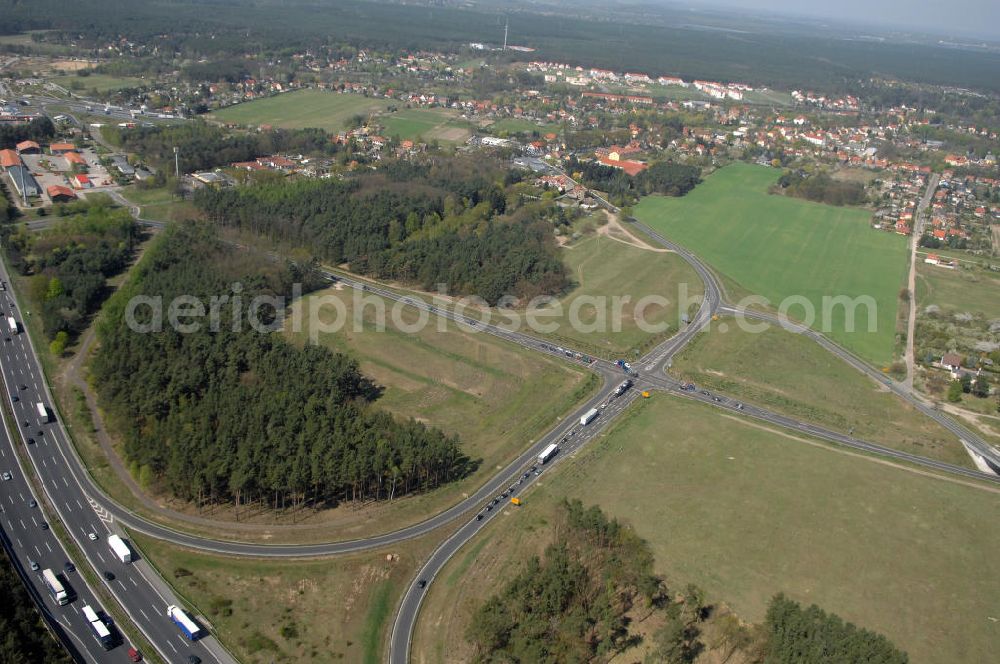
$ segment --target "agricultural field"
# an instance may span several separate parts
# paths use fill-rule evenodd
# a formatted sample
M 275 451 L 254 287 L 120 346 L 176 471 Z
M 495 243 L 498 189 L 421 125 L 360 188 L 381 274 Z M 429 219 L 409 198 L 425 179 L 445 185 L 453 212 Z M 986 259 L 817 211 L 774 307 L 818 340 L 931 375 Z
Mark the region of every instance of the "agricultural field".
M 1000 569 L 994 553 L 1000 544 L 1000 531 L 985 527 L 1000 506 L 1000 496 L 994 488 L 934 477 L 726 416 L 712 407 L 664 396 L 642 401 L 590 446 L 548 472 L 525 496 L 521 508 L 509 507 L 445 568 L 428 591 L 414 643 L 414 660 L 430 664 L 470 660 L 464 633 L 472 610 L 550 541 L 550 518 L 558 500 L 575 497 L 631 524 L 653 547 L 657 570 L 674 590 L 692 582 L 703 588 L 710 602 L 727 604 L 745 621 L 760 622 L 769 599 L 779 591 L 806 605 L 813 602 L 851 622 L 885 634 L 917 662 L 990 662 L 996 643 L 994 596 L 1000 591 Z
M 897 235 L 875 232 L 869 226 L 869 213 L 859 209 L 839 208 L 767 193 L 780 175 L 778 170 L 747 164 L 733 164 L 717 171 L 684 198 L 646 197 L 635 207 L 634 214 L 645 223 L 689 249 L 742 288 L 768 299 L 775 308 L 787 301 L 789 316 L 802 319 L 806 301 L 815 311 L 814 327 L 879 367 L 891 364 L 896 337 L 898 295 L 906 274 L 906 241 Z M 870 322 L 867 306 L 857 306 L 853 331 L 849 331 L 844 306 L 833 306 L 824 316 L 823 298 L 844 298 L 871 298 L 876 310 Z
M 460 119 L 457 112 L 449 109 L 434 108 L 432 109 L 404 109 L 393 113 L 380 116 L 378 121 L 385 126 L 384 134 L 389 137 L 397 136 L 401 139 L 428 142 L 435 140 L 444 143 L 464 143 L 471 135 L 468 123 Z
M 972 466 L 970 458 L 954 435 L 808 338 L 771 325 L 759 333 L 741 329 L 732 318 L 722 318 L 706 333 L 698 335 L 674 360 L 671 372 L 678 377 L 695 383 L 699 388 L 714 391 L 837 431 L 908 452 L 968 467 Z
M 99 93 L 103 93 L 124 88 L 132 88 L 150 85 L 150 80 L 134 77 L 120 77 L 94 73 L 86 76 L 80 76 L 73 74 L 52 77 L 47 80 L 71 91 L 86 92 L 95 90 Z
M 387 109 L 388 101 L 351 94 L 346 94 L 314 89 L 305 89 L 230 106 L 213 113 L 212 117 L 218 121 L 243 125 L 254 125 L 269 124 L 276 127 L 291 128 L 318 128 L 331 132 L 339 132 L 345 128 L 348 120 L 355 115 L 364 116 Z
M 509 118 L 504 118 L 490 124 L 489 129 L 495 133 L 505 132 L 509 134 L 525 133 L 529 133 L 537 132 L 542 135 L 551 132 L 560 132 L 562 128 L 560 124 L 547 123 L 540 125 L 534 121 L 529 119 Z
M 337 661 L 378 664 L 384 660 L 384 642 L 394 609 L 402 592 L 435 542 L 426 537 L 403 546 L 321 560 L 285 561 L 250 560 L 194 552 L 134 533 L 131 539 L 198 616 L 203 616 L 213 631 L 240 660 L 248 664 L 271 664 L 275 662 L 311 662 L 316 664 Z
M 576 284 L 575 288 L 560 300 L 561 315 L 543 319 L 543 323 L 554 323 L 558 328 L 545 336 L 581 351 L 608 358 L 639 356 L 658 341 L 676 332 L 680 323 L 679 302 L 684 288 L 687 294 L 688 312 L 696 310 L 703 294 L 703 285 L 694 270 L 684 261 L 672 253 L 626 244 L 639 238 L 621 234 L 621 227 L 615 224 L 598 228 L 604 231 L 587 236 L 563 248 L 563 260 Z M 650 325 L 666 324 L 668 328 L 658 333 L 643 331 L 638 324 L 639 315 Z M 669 304 L 653 302 L 637 313 L 637 304 L 648 296 L 665 297 Z M 613 298 L 623 298 L 620 317 L 617 313 Z M 580 325 L 573 325 L 574 314 Z
M 344 509 L 337 515 L 338 539 L 371 534 L 371 529 L 384 532 L 422 518 L 460 500 L 461 495 L 494 474 L 498 466 L 510 461 L 597 386 L 595 377 L 587 371 L 557 359 L 543 357 L 483 333 L 461 331 L 451 322 L 440 332 L 437 319 L 431 319 L 423 329 L 408 333 L 399 328 L 417 324 L 419 314 L 411 307 L 392 307 L 393 303 L 368 293 L 356 328 L 354 291 L 331 289 L 308 296 L 294 306 L 285 330 L 296 343 L 307 343 L 311 336 L 330 349 L 347 353 L 358 360 L 362 371 L 385 390 L 377 405 L 404 417 L 412 417 L 461 438 L 463 450 L 473 459 L 482 459 L 478 471 L 468 478 L 432 492 L 368 510 Z M 347 324 L 338 332 L 322 332 L 321 324 L 332 328 L 341 306 Z M 385 306 L 385 331 L 378 331 L 376 309 Z M 302 327 L 295 332 L 295 311 L 302 312 Z

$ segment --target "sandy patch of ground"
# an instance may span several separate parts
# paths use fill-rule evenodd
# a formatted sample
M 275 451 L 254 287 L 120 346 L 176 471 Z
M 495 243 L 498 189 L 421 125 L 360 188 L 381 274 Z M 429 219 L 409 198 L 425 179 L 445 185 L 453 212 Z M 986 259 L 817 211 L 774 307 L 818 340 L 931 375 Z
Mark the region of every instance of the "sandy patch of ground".
M 661 253 L 670 253 L 668 249 L 654 246 L 642 239 L 636 236 L 622 225 L 618 216 L 605 212 L 609 223 L 597 227 L 596 231 L 598 234 L 634 247 L 645 250 Z

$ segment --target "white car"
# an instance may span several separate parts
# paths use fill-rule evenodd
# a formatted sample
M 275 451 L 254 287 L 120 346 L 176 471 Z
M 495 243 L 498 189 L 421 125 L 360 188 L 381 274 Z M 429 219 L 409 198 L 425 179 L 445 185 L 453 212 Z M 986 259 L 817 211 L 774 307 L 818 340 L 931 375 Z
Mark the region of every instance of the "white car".
M 12 476 L 10 472 L 6 471 L 2 473 L 2 478 L 4 481 L 8 481 L 12 479 Z
M 39 567 L 38 563 L 34 561 L 30 561 L 30 567 L 32 571 L 38 571 Z
M 88 534 L 88 538 L 92 541 L 96 541 L 98 538 L 98 536 L 94 533 L 92 532 Z

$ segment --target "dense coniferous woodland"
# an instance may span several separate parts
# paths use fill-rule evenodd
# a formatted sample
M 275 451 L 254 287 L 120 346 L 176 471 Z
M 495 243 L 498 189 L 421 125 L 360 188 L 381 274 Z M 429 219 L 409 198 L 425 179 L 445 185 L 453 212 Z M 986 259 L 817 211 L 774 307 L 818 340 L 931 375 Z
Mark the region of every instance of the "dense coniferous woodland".
M 841 662 L 875 664 L 906 664 L 908 657 L 883 636 L 845 622 L 836 615 L 825 612 L 815 605 L 805 608 L 780 594 L 771 600 L 766 618 L 767 646 L 766 664 L 823 664 L 829 662 Z
M 475 611 L 466 635 L 475 648 L 475 661 L 551 663 L 612 661 L 648 637 L 647 664 L 692 664 L 711 646 L 727 650 L 726 660 L 739 649 L 742 661 L 764 664 L 906 664 L 908 657 L 884 637 L 847 623 L 813 605 L 806 609 L 779 594 L 771 600 L 764 625 L 743 625 L 730 613 L 712 629 L 714 646 L 701 636 L 719 608 L 706 603 L 703 591 L 691 584 L 681 590 L 668 590 L 664 580 L 653 573 L 654 559 L 648 544 L 626 525 L 608 517 L 596 506 L 585 508 L 578 499 L 561 503 L 551 527 L 557 534 L 542 558 L 529 558 L 518 575 L 502 586 Z M 646 638 L 635 627 L 651 618 L 650 625 L 657 625 Z
M 315 284 L 318 279 L 306 268 L 271 263 L 222 243 L 211 228 L 186 224 L 168 228 L 138 266 L 130 283 L 110 300 L 98 327 L 100 345 L 90 369 L 103 406 L 124 437 L 126 457 L 141 478 L 153 476 L 177 497 L 198 501 L 264 502 L 275 507 L 330 504 L 345 500 L 386 499 L 434 487 L 466 475 L 474 465 L 460 450 L 457 440 L 414 421 L 403 421 L 373 406 L 378 389 L 359 372 L 356 361 L 318 346 L 295 347 L 279 336 L 251 329 L 246 306 L 257 295 L 288 296 L 294 283 Z M 204 317 L 200 330 L 183 334 L 165 321 L 160 332 L 134 332 L 125 322 L 127 302 L 135 296 L 162 296 L 164 317 L 173 297 L 190 294 L 209 306 L 211 296 L 233 296 L 238 289 L 242 306 L 221 305 L 217 327 Z M 137 308 L 134 320 L 146 325 L 154 320 L 150 307 Z
M 627 614 L 638 606 L 653 607 L 669 604 L 662 581 L 652 573 L 653 558 L 647 544 L 630 529 L 607 517 L 596 507 L 584 508 L 580 501 L 566 501 L 559 507 L 558 539 L 547 548 L 543 560 L 535 557 L 527 561 L 522 572 L 486 601 L 475 613 L 467 637 L 476 645 L 477 662 L 530 662 L 543 663 L 605 661 L 635 644 L 635 637 L 630 632 Z
M 336 264 L 347 263 L 354 272 L 375 277 L 412 283 L 429 290 L 444 282 L 452 293 L 478 295 L 493 305 L 504 295 L 556 294 L 566 289 L 569 277 L 558 257 L 550 223 L 542 218 L 552 210 L 539 202 L 509 207 L 501 172 L 477 167 L 463 159 L 444 158 L 420 165 L 396 164 L 378 174 L 349 181 L 307 181 L 277 182 L 217 190 L 204 188 L 195 195 L 195 204 L 213 221 L 293 244 L 309 247 L 325 260 Z
M 627 175 L 623 170 L 591 160 L 583 161 L 574 158 L 567 162 L 566 171 L 572 173 L 580 173 L 584 183 L 593 188 L 607 193 L 612 201 L 620 205 L 627 205 L 636 201 L 639 196 L 657 193 L 672 196 L 682 196 L 690 191 L 701 181 L 699 168 L 693 166 L 668 162 L 659 162 L 634 176 Z
M 182 172 L 210 169 L 280 152 L 301 152 L 311 154 L 335 153 L 336 149 L 325 132 L 319 129 L 299 129 L 295 130 L 275 129 L 261 133 L 236 134 L 230 133 L 220 127 L 196 121 L 171 126 L 122 128 L 111 126 L 102 128 L 102 136 L 125 151 L 139 154 L 159 168 L 174 172 L 174 146 L 179 150 L 179 165 Z
M 867 201 L 864 185 L 859 182 L 835 180 L 828 173 L 822 172 L 809 176 L 796 172 L 788 171 L 781 176 L 777 184 L 778 189 L 789 195 L 835 206 L 854 205 L 863 205 Z

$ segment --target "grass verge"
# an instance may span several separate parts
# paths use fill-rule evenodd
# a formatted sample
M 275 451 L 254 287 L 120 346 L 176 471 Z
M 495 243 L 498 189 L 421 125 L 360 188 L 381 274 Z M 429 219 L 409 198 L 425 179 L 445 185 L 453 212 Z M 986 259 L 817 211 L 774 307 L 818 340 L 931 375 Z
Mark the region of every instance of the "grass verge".
M 780 591 L 801 602 L 816 603 L 850 621 L 881 632 L 910 653 L 913 661 L 988 662 L 997 642 L 993 599 L 1000 588 L 995 552 L 1000 542 L 1000 530 L 988 527 L 1000 503 L 995 487 L 939 477 L 739 420 L 704 405 L 660 395 L 639 402 L 605 434 L 529 492 L 520 511 L 510 508 L 485 529 L 491 543 L 454 582 L 431 585 L 415 638 L 414 660 L 424 664 L 465 661 L 471 656 L 463 635 L 474 607 L 548 543 L 550 516 L 561 497 L 576 497 L 630 523 L 653 546 L 657 569 L 675 589 L 692 581 L 705 589 L 710 601 L 728 603 L 744 620 L 761 621 L 769 598 Z M 463 561 L 460 555 L 443 571 L 444 579 L 456 572 Z

